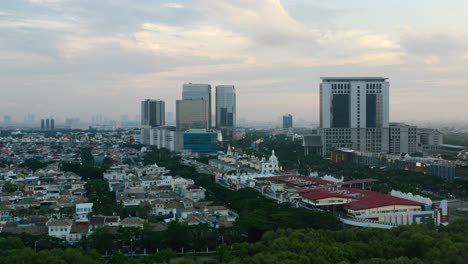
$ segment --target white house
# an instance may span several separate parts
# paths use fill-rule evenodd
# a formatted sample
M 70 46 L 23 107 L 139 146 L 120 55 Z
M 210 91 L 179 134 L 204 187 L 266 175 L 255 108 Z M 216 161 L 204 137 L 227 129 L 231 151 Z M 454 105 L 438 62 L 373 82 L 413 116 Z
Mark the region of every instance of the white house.
M 76 204 L 76 222 L 88 222 L 88 214 L 92 212 L 93 203 L 78 203 L 80 204 Z
M 73 221 L 68 219 L 61 219 L 59 220 L 52 220 L 47 223 L 48 230 L 48 234 L 49 236 L 68 240 L 72 225 L 73 225 Z

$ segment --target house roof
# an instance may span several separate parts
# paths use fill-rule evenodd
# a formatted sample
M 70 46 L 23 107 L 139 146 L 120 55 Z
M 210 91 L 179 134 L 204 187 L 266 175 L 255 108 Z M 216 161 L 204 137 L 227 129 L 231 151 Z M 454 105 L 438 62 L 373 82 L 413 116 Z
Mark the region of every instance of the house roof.
M 353 210 L 358 210 L 376 208 L 380 207 L 397 205 L 412 206 L 422 206 L 422 203 L 405 199 L 367 190 L 358 189 L 350 188 L 342 188 L 348 190 L 355 195 L 356 199 L 352 202 L 345 205 L 346 208 Z
M 99 216 L 94 216 L 90 217 L 89 223 L 93 225 L 98 225 L 98 224 L 102 225 L 105 223 L 111 223 L 118 222 L 120 218 L 119 216 L 107 216 L 97 215 Z
M 329 198 L 347 198 L 349 199 L 351 197 L 342 194 L 329 192 L 323 191 L 313 191 L 311 192 L 310 192 L 299 194 L 303 197 L 310 200 L 319 200 Z
M 48 222 L 47 226 L 71 226 L 73 223 L 73 221 L 68 219 L 60 219 L 58 220 L 53 220 L 49 222 Z
M 88 233 L 89 226 L 87 225 L 72 225 L 70 232 L 71 233 L 85 234 Z
M 128 217 L 124 219 L 119 223 L 122 225 L 141 225 L 145 223 L 145 220 L 141 218 L 137 217 Z

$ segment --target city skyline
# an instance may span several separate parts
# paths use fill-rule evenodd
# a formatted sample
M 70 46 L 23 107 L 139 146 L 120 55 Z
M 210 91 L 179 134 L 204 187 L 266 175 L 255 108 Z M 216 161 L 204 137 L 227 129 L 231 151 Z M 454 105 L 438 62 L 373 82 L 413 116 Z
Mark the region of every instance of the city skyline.
M 256 121 L 274 121 L 285 113 L 291 113 L 298 121 L 319 122 L 319 90 L 320 76 L 383 76 L 391 79 L 390 108 L 390 121 L 420 120 L 455 120 L 468 121 L 468 117 L 459 109 L 468 95 L 466 84 L 465 69 L 468 65 L 468 31 L 463 25 L 467 23 L 463 11 L 468 8 L 467 1 L 453 1 L 443 4 L 438 1 L 352 1 L 277 1 L 271 0 L 249 1 L 187 1 L 181 2 L 159 1 L 125 1 L 73 2 L 65 0 L 37 0 L 21 1 L 5 0 L 0 7 L 0 40 L 2 67 L 0 75 L 3 82 L 0 103 L 0 116 L 11 116 L 16 123 L 29 113 L 34 113 L 36 117 L 53 115 L 56 120 L 63 120 L 67 117 L 80 117 L 85 121 L 97 114 L 117 119 L 122 115 L 136 116 L 139 112 L 138 102 L 148 98 L 158 98 L 167 102 L 166 109 L 175 113 L 175 101 L 180 98 L 180 86 L 185 82 L 235 85 L 237 94 L 237 117 Z

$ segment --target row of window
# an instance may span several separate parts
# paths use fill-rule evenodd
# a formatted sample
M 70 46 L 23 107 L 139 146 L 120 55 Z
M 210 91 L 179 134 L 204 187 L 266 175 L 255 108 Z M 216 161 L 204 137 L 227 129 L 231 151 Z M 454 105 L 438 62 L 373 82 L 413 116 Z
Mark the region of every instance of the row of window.
M 58 232 L 58 231 L 62 232 L 66 231 L 64 232 L 68 232 L 68 228 L 51 228 L 51 232 Z

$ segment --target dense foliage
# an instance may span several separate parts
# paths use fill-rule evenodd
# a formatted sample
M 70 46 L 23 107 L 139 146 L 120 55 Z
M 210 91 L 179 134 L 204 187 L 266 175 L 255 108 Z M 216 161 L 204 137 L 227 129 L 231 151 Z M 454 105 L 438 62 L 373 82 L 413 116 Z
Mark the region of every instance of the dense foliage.
M 33 171 L 35 171 L 41 169 L 46 168 L 48 164 L 47 162 L 42 162 L 36 159 L 27 159 L 26 161 L 19 165 L 19 167 L 27 168 Z
M 430 223 L 400 227 L 389 230 L 350 228 L 338 231 L 307 229 L 282 229 L 265 233 L 260 241 L 253 243 L 237 243 L 230 246 L 222 247 L 209 263 L 266 263 L 285 263 L 289 264 L 328 263 L 394 264 L 399 263 L 465 263 L 468 258 L 468 221 L 457 221 L 446 227 L 437 227 Z M 122 253 L 116 252 L 108 258 L 103 257 L 93 249 L 71 248 L 41 249 L 36 252 L 31 245 L 24 242 L 18 237 L 10 237 L 0 236 L 0 263 L 111 263 L 168 263 L 170 259 L 172 263 L 204 263 L 194 258 L 177 258 L 175 251 L 167 250 L 162 250 L 146 257 L 126 257 Z M 148 244 L 156 245 L 160 242 L 159 237 L 166 237 L 167 241 L 179 236 L 192 243 L 199 243 L 198 239 L 210 240 L 210 237 L 198 236 L 196 232 L 188 230 L 186 226 L 175 224 L 172 228 L 165 233 L 145 235 Z M 131 230 L 122 236 L 123 242 L 111 237 L 105 238 L 102 234 L 90 236 L 89 240 L 95 240 L 95 249 L 99 251 L 114 243 L 129 243 L 131 238 L 140 235 Z M 134 248 L 141 247 L 137 243 Z M 207 227 L 196 227 L 202 229 Z
M 103 179 L 103 172 L 108 166 L 109 160 L 106 161 L 105 167 L 101 168 L 97 166 L 94 161 L 94 158 L 91 152 L 93 150 L 90 148 L 81 148 L 80 150 L 81 164 L 73 163 L 68 163 L 66 162 L 61 164 L 61 169 L 64 171 L 70 171 L 75 173 L 81 176 L 86 180 L 91 179 Z

